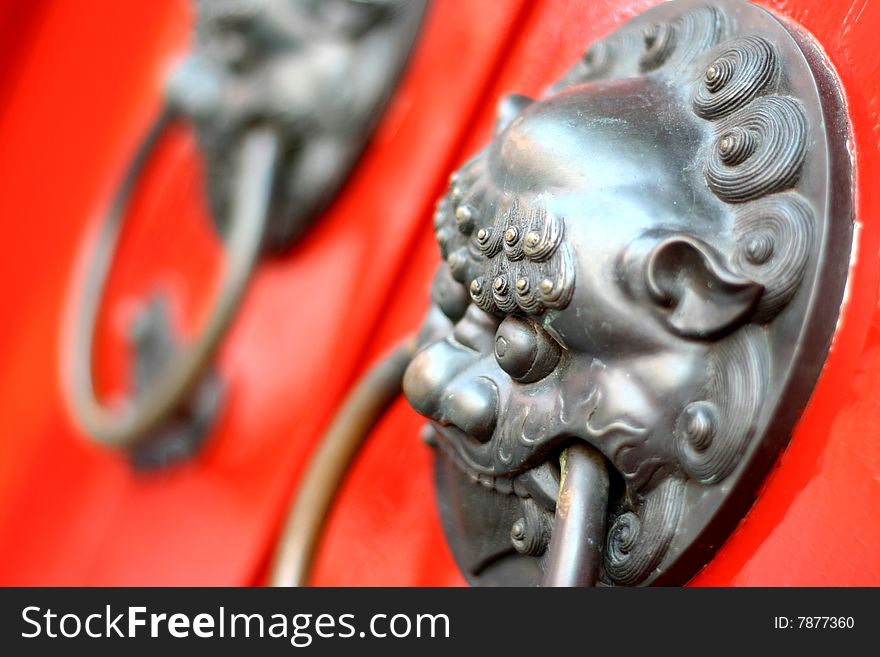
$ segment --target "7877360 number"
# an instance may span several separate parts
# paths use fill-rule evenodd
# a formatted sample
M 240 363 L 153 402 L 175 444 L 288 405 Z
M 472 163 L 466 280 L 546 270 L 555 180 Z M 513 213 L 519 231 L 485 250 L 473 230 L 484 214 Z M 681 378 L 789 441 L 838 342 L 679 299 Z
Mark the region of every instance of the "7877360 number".
M 848 616 L 800 616 L 794 617 L 776 616 L 774 619 L 774 629 L 786 629 L 790 628 L 805 629 L 854 629 L 854 617 Z

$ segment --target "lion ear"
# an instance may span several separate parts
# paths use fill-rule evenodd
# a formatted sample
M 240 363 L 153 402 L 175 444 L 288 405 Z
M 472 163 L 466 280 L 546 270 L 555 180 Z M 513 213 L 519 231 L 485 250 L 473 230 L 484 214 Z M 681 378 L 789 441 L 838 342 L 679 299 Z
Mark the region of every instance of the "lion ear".
M 496 120 L 494 128 L 494 134 L 498 134 L 504 130 L 513 120 L 518 115 L 528 106 L 534 103 L 534 99 L 523 95 L 513 94 L 502 98 L 498 104 L 496 111 Z
M 665 322 L 676 332 L 683 336 L 693 338 L 711 338 L 733 329 L 746 319 L 763 292 L 763 285 L 730 271 L 721 254 L 708 244 L 690 236 L 676 235 L 664 239 L 655 245 L 648 257 L 645 274 L 648 291 L 656 303 Z

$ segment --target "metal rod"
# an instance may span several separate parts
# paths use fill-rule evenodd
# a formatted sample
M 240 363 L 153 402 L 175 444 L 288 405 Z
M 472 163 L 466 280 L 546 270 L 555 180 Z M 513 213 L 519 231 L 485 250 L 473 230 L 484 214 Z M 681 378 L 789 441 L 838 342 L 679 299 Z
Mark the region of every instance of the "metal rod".
M 560 457 L 561 473 L 560 491 L 557 501 L 554 527 L 550 543 L 548 563 L 543 582 L 544 586 L 558 587 L 595 586 L 602 563 L 608 500 L 609 479 L 605 459 L 598 451 L 584 443 L 576 443 L 565 449 Z
M 311 461 L 291 507 L 274 559 L 270 580 L 272 586 L 307 586 L 314 557 L 328 513 L 353 459 L 383 413 L 399 397 L 403 374 L 415 351 L 415 339 L 408 339 L 406 343 L 376 365 L 358 382 L 335 417 Z

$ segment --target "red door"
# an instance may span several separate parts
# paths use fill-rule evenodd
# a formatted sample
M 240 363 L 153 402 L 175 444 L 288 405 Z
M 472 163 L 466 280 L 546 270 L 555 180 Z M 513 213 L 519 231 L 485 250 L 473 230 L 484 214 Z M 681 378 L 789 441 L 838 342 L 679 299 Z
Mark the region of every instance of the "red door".
M 0 584 L 119 585 L 263 584 L 283 518 L 310 455 L 352 383 L 383 353 L 417 328 L 428 305 L 427 291 L 439 258 L 432 229 L 433 208 L 451 172 L 489 140 L 498 99 L 510 93 L 539 95 L 583 54 L 585 47 L 657 2 L 444 0 L 432 3 L 405 74 L 353 175 L 324 216 L 288 253 L 260 263 L 216 365 L 228 391 L 216 427 L 195 459 L 159 472 L 135 473 L 125 458 L 94 443 L 74 426 L 65 382 L 77 293 L 101 217 L 137 144 L 158 112 L 160 87 L 169 67 L 186 49 L 192 17 L 184 0 L 143 3 L 89 2 L 0 3 L 0 39 L 6 54 L 0 78 L 0 213 L 5 228 L 0 274 L 6 320 L 0 326 L 0 416 L 6 419 L 0 443 Z M 872 2 L 758 2 L 811 34 L 834 67 L 846 100 L 855 183 L 855 235 L 845 299 L 831 351 L 812 396 L 752 509 L 693 585 L 880 585 L 880 431 L 878 425 L 880 294 L 880 194 L 872 183 L 880 172 L 880 56 L 872 38 L 880 24 L 880 6 Z M 160 289 L 170 298 L 173 322 L 184 335 L 198 332 L 212 299 L 224 254 L 208 217 L 198 149 L 192 132 L 181 126 L 164 136 L 138 188 L 105 298 L 96 338 L 98 382 L 107 399 L 123 395 L 132 366 L 124 332 L 144 298 Z M 429 449 L 418 438 L 422 420 L 401 399 L 382 419 L 349 473 L 328 523 L 312 581 L 327 585 L 457 585 L 465 583 L 445 544 L 436 509 Z

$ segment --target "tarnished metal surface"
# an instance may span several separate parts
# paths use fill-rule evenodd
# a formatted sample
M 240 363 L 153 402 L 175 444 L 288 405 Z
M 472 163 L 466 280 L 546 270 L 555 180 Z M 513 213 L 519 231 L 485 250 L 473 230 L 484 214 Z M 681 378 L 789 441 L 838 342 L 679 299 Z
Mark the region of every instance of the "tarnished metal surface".
M 494 142 L 457 172 L 436 212 L 436 234 L 444 259 L 433 291 L 433 306 L 421 335 L 422 348 L 407 371 L 403 388 L 414 409 L 431 419 L 429 440 L 437 445 L 437 486 L 446 533 L 462 571 L 476 584 L 537 584 L 554 561 L 560 488 L 559 455 L 569 446 L 585 441 L 606 458 L 609 472 L 606 536 L 582 534 L 580 540 L 605 545 L 599 584 L 683 583 L 703 565 L 747 509 L 774 456 L 783 447 L 822 366 L 843 292 L 852 232 L 852 187 L 841 102 L 831 74 L 806 36 L 756 7 L 732 0 L 706 4 L 682 0 L 651 9 L 587 51 L 583 59 L 539 101 L 515 96 L 501 106 Z
M 258 124 L 270 124 L 279 135 L 280 149 L 264 243 L 266 249 L 279 252 L 291 244 L 332 199 L 366 143 L 411 49 L 426 4 L 425 0 L 203 0 L 198 3 L 195 52 L 172 74 L 168 84 L 169 105 L 195 122 L 208 169 L 209 187 L 215 221 L 225 233 L 232 202 L 233 155 L 247 130 Z
M 274 553 L 270 581 L 273 586 L 308 586 L 312 566 L 326 520 L 347 471 L 364 442 L 380 417 L 400 395 L 400 385 L 404 370 L 410 362 L 415 346 L 413 338 L 406 342 L 375 365 L 349 394 L 321 441 L 319 449 L 312 459 L 301 486 L 290 509 L 280 538 Z
M 84 290 L 71 371 L 75 415 L 85 432 L 104 444 L 132 451 L 134 462 L 145 468 L 190 455 L 204 439 L 220 402 L 220 385 L 207 371 L 216 349 L 231 324 L 258 256 L 288 248 L 334 197 L 366 143 L 402 69 L 417 32 L 425 4 L 422 0 L 394 2 L 343 0 L 214 0 L 198 4 L 195 51 L 170 76 L 165 110 L 142 145 L 117 194 L 102 231 Z M 163 361 L 143 368 L 147 354 L 141 349 L 135 393 L 123 409 L 111 410 L 96 396 L 92 379 L 92 341 L 99 308 L 132 191 L 166 125 L 177 118 L 194 122 L 205 161 L 214 222 L 225 238 L 228 254 L 223 282 L 203 332 L 191 345 L 178 345 L 171 335 L 144 336 L 136 345 L 163 343 L 166 349 L 153 353 Z M 154 322 L 146 330 L 159 333 L 167 328 Z

